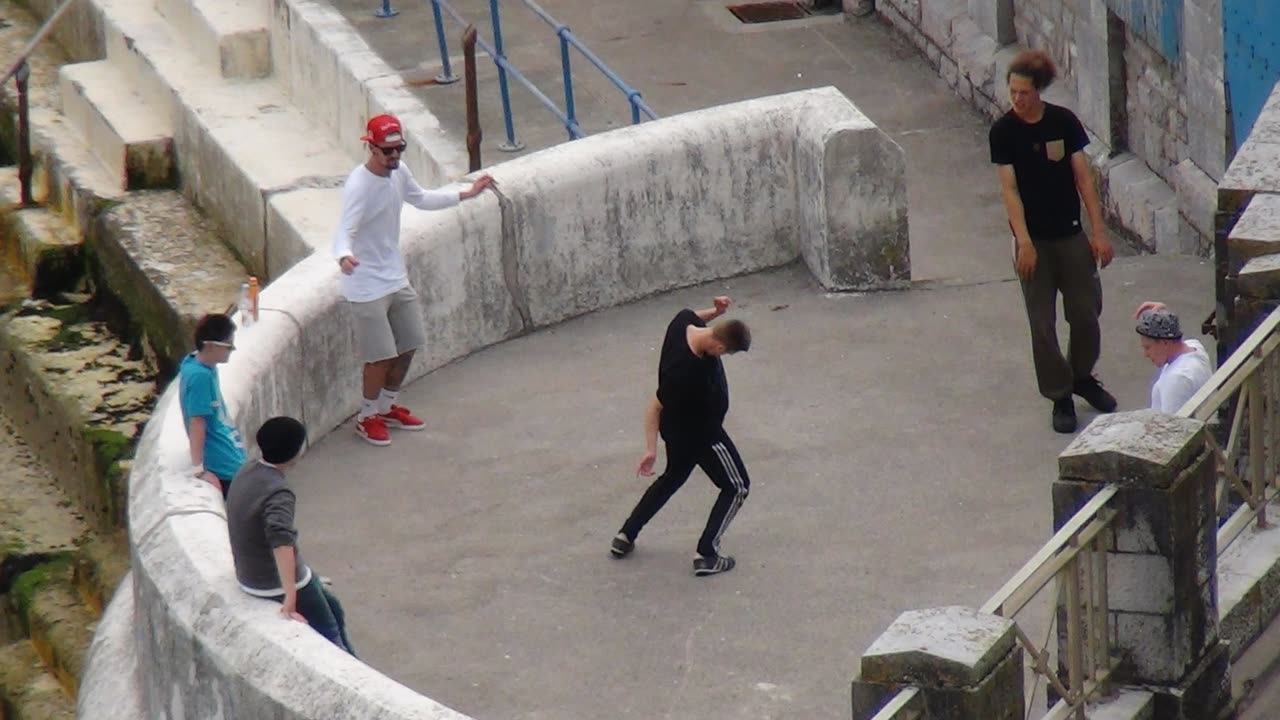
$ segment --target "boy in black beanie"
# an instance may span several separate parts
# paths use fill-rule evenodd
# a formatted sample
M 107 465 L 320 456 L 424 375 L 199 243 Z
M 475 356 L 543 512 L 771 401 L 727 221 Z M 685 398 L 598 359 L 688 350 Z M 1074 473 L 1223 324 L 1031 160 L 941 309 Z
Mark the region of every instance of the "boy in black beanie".
M 305 450 L 307 434 L 302 422 L 290 417 L 275 417 L 265 421 L 256 437 L 262 459 L 247 464 L 237 475 L 228 494 L 226 504 L 230 538 L 238 583 L 246 593 L 281 603 L 281 613 L 285 618 L 304 622 L 335 644 L 354 655 L 354 651 L 346 634 L 344 613 L 337 599 L 304 562 L 297 546 L 297 531 L 294 525 L 295 495 L 286 482 L 286 472 L 296 464 Z

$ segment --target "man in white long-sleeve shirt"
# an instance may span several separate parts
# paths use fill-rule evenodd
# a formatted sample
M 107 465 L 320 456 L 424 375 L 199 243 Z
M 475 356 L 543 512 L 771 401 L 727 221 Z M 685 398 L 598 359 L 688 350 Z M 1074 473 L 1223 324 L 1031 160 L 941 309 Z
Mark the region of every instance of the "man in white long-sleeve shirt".
M 395 402 L 416 350 L 426 342 L 423 316 L 418 296 L 410 284 L 400 244 L 400 215 L 404 202 L 423 210 L 438 210 L 452 207 L 494 185 L 492 178 L 482 174 L 467 190 L 456 192 L 423 189 L 400 160 L 406 146 L 400 122 L 392 115 L 380 115 L 369 120 L 364 138 L 370 153 L 368 161 L 353 170 L 343 187 L 343 212 L 333 240 L 333 254 L 343 274 L 342 286 L 355 320 L 358 345 L 364 361 L 361 405 L 355 428 L 357 434 L 376 446 L 390 445 L 389 428 L 420 430 L 426 423 Z
M 1174 415 L 1209 379 L 1213 372 L 1212 364 L 1203 345 L 1195 339 L 1183 339 L 1179 318 L 1161 303 L 1147 302 L 1140 305 L 1135 314 L 1137 321 L 1136 330 L 1139 335 L 1144 356 L 1160 369 L 1151 391 L 1151 408 Z

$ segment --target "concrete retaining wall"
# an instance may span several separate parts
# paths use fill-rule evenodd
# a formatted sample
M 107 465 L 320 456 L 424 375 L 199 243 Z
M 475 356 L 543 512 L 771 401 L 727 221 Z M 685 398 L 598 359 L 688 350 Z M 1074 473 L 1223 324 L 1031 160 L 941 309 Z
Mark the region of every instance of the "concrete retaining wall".
M 367 119 L 384 111 L 400 116 L 409 141 L 406 160 L 424 184 L 439 184 L 464 173 L 469 163 L 462 143 L 449 139 L 435 117 L 405 86 L 400 74 L 378 56 L 330 3 L 314 0 L 272 0 L 271 34 L 272 63 L 275 77 L 293 101 L 311 120 L 319 124 L 355 163 L 363 159 L 362 137 Z
M 429 346 L 416 362 L 411 379 L 486 346 L 548 324 L 677 287 L 806 259 L 825 288 L 894 288 L 909 280 L 903 152 L 838 92 L 829 88 L 740 103 L 631 127 L 532 154 L 491 169 L 500 190 L 446 211 L 426 213 L 405 209 L 403 243 L 413 282 L 424 298 Z M 88 674 L 96 679 L 130 650 L 139 658 L 135 695 L 146 718 L 462 718 L 457 713 L 412 692 L 339 651 L 304 626 L 282 621 L 274 604 L 243 595 L 235 583 L 222 502 L 211 487 L 183 475 L 189 460 L 179 410 L 172 387 L 160 401 L 138 449 L 130 484 L 129 509 L 133 562 L 133 648 L 120 648 L 120 639 L 99 641 Z M 337 267 L 326 253 L 317 253 L 294 266 L 262 293 L 262 321 L 238 334 L 238 351 L 222 373 L 223 395 L 247 438 L 269 415 L 294 414 L 318 438 L 351 415 L 358 403 L 358 362 L 347 308 L 340 299 Z M 125 673 L 117 683 L 87 682 L 81 707 L 94 707 L 128 688 Z M 315 225 L 284 228 L 313 246 L 326 245 L 329 229 Z

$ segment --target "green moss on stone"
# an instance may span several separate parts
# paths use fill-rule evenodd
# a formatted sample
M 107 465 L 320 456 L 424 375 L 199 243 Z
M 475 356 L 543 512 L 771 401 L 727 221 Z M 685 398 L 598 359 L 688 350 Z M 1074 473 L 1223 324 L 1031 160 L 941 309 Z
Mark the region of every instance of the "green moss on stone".
M 107 505 L 105 509 L 106 517 L 116 520 L 123 496 L 123 490 L 127 474 L 126 465 L 135 448 L 135 440 L 116 430 L 100 428 L 87 428 L 84 432 L 85 437 L 93 448 L 96 470 L 104 491 L 103 496 Z
M 35 598 L 42 588 L 50 583 L 69 578 L 72 558 L 70 553 L 64 553 L 21 574 L 14 582 L 9 592 L 12 603 L 21 615 L 26 616 L 34 605 Z
M 104 428 L 86 428 L 84 432 L 85 437 L 93 448 L 98 469 L 104 475 L 120 460 L 131 455 L 134 441 L 123 433 L 116 430 Z
M 92 341 L 84 336 L 77 326 L 71 326 L 64 323 L 53 339 L 49 341 L 48 345 L 49 349 L 56 351 L 82 347 L 91 344 Z

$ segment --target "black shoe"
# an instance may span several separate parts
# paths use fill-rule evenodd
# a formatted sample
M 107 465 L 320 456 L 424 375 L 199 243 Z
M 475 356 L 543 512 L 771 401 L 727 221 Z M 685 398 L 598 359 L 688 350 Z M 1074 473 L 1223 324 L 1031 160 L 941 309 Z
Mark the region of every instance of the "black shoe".
M 727 556 L 704 557 L 700 556 L 693 561 L 694 575 L 698 577 L 708 576 L 729 571 L 734 568 L 736 563 L 733 557 Z
M 1116 399 L 1104 389 L 1101 383 L 1096 377 L 1091 376 L 1084 379 L 1075 381 L 1073 393 L 1080 396 L 1099 412 L 1108 413 L 1115 411 L 1117 404 Z
M 1073 397 L 1069 396 L 1065 398 L 1053 401 L 1052 422 L 1053 429 L 1057 432 L 1066 434 L 1074 432 L 1078 426 Z
M 634 542 L 628 538 L 625 534 L 620 532 L 612 541 L 610 551 L 615 558 L 622 558 L 631 553 L 634 549 Z

